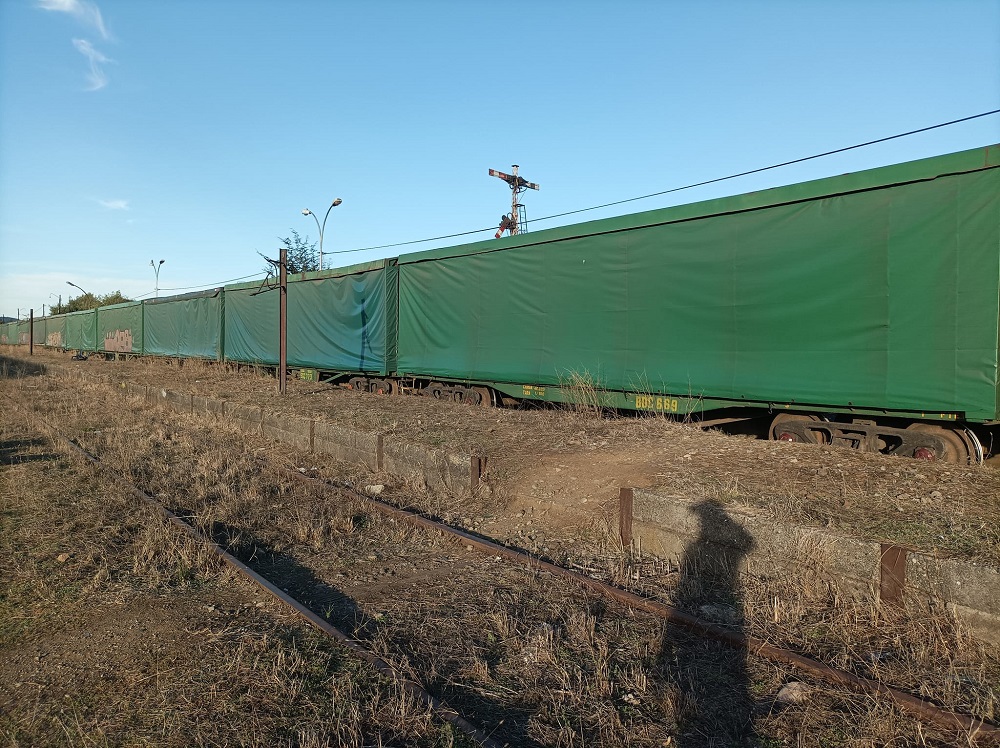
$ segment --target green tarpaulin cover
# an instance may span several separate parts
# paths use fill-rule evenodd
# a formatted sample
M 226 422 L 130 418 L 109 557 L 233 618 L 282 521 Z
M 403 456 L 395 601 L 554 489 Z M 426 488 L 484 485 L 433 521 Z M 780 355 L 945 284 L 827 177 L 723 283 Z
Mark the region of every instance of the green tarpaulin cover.
M 101 307 L 97 311 L 98 350 L 109 352 L 134 353 L 141 354 L 143 337 L 143 310 L 141 302 L 129 302 Z
M 605 389 L 746 401 L 884 408 L 934 413 L 958 411 L 980 420 L 997 418 L 1000 247 L 1000 146 L 714 201 L 400 257 L 399 372 L 459 379 L 557 385 L 582 377 Z
M 143 307 L 144 353 L 148 355 L 220 359 L 222 351 L 223 307 L 223 296 L 221 288 L 210 291 L 176 297 L 145 301 Z
M 289 365 L 350 372 L 388 373 L 394 355 L 396 266 L 392 262 L 379 261 L 345 269 L 308 274 L 290 279 L 288 286 L 287 356 Z M 226 319 L 225 345 L 226 359 L 276 364 L 278 357 L 278 331 L 279 293 L 276 289 L 260 293 L 260 284 L 242 284 L 225 290 Z

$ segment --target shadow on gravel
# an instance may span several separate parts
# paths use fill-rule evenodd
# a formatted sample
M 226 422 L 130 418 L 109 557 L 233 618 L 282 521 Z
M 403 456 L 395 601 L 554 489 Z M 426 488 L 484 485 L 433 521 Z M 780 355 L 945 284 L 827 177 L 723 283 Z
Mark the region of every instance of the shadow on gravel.
M 361 639 L 374 622 L 359 609 L 351 597 L 317 577 L 312 570 L 304 566 L 287 554 L 275 551 L 266 543 L 247 531 L 234 528 L 220 522 L 213 522 L 210 533 L 213 540 L 264 577 L 348 635 Z
M 723 745 L 730 746 L 756 746 L 757 733 L 753 725 L 754 703 L 750 694 L 745 652 L 698 636 L 668 622 L 664 629 L 659 660 L 660 676 L 669 688 L 678 726 L 676 745 L 682 748 Z M 739 576 L 742 561 L 755 546 L 753 537 L 729 517 L 719 505 L 705 500 L 693 508 L 699 520 L 699 537 L 687 546 L 680 562 L 681 580 L 675 592 L 674 603 L 677 607 L 742 634 L 746 625 Z
M 358 640 L 361 645 L 376 653 L 382 647 L 373 647 L 369 643 L 379 635 L 380 621 L 359 608 L 352 597 L 321 579 L 311 570 L 289 555 L 275 551 L 251 533 L 216 522 L 211 526 L 211 537 L 236 557 L 346 634 Z M 463 692 L 454 694 L 435 692 L 435 688 L 425 683 L 429 690 L 474 723 L 483 715 L 496 715 L 501 708 L 497 703 L 480 695 Z M 506 720 L 503 725 L 503 739 L 508 745 L 529 748 L 544 748 L 529 737 L 526 732 L 531 714 L 525 711 L 522 719 Z M 489 724 L 488 716 L 478 724 Z
M 5 356 L 0 356 L 0 379 L 13 379 L 41 375 L 46 372 L 45 366 L 41 364 Z
M 58 455 L 51 453 L 31 453 L 30 450 L 49 444 L 45 440 L 34 438 L 25 438 L 23 439 L 12 439 L 0 441 L 0 465 L 12 465 L 38 461 L 50 461 L 56 459 Z

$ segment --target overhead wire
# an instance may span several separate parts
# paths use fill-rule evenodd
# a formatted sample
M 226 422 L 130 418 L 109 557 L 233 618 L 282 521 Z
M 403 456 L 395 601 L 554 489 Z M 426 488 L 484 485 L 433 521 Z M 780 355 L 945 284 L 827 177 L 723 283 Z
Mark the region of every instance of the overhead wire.
M 208 284 L 203 284 L 195 286 L 183 287 L 161 288 L 137 296 L 136 299 L 140 299 L 149 295 L 162 291 L 174 291 L 197 290 L 214 288 L 238 281 L 245 280 L 253 278 L 257 278 L 266 274 L 264 270 L 256 273 L 236 278 Z
M 864 142 L 774 164 L 664 190 L 639 196 L 537 218 L 531 222 L 539 222 L 619 205 L 708 185 L 763 172 L 873 145 L 993 115 L 1000 113 L 1000 108 L 984 112 Z M 323 254 L 343 254 L 404 246 L 471 235 L 496 230 L 495 225 L 485 228 L 420 239 L 366 247 L 356 249 L 325 252 Z
M 630 198 L 610 202 L 533 219 L 532 222 L 544 221 L 610 207 L 682 191 L 768 171 L 893 140 L 993 115 L 1000 113 L 1000 108 L 872 140 L 774 164 Z M 484 228 L 420 239 L 346 250 L 324 251 L 324 255 L 352 253 L 405 246 L 496 231 L 495 225 Z M 265 276 L 265 271 L 213 283 L 186 287 L 161 288 L 157 291 L 182 291 L 208 289 L 243 280 Z M 157 292 L 156 290 L 135 297 L 140 299 Z

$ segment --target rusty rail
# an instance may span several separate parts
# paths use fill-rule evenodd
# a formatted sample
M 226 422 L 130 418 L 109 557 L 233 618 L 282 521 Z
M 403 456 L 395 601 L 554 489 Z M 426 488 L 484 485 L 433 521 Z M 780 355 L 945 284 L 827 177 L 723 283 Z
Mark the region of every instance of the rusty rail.
M 644 611 L 695 633 L 769 660 L 785 664 L 825 681 L 865 694 L 885 697 L 902 710 L 923 721 L 946 729 L 960 731 L 983 744 L 1000 746 L 1000 727 L 974 716 L 950 711 L 921 698 L 884 684 L 825 664 L 807 656 L 768 643 L 760 638 L 739 633 L 696 617 L 664 603 L 647 598 L 544 560 L 536 555 L 500 544 L 424 516 L 413 510 L 403 509 L 385 501 L 363 493 L 346 484 L 323 479 L 312 478 L 295 470 L 280 468 L 281 472 L 304 482 L 319 482 L 329 487 L 344 491 L 359 499 L 369 502 L 382 514 L 424 529 L 441 532 L 492 556 L 499 556 L 573 581 L 588 589 L 635 609 Z
M 502 744 L 491 738 L 485 731 L 466 720 L 457 712 L 432 695 L 416 682 L 404 675 L 384 660 L 367 650 L 357 641 L 327 621 L 229 553 L 209 537 L 162 505 L 153 497 L 132 484 L 126 484 L 135 494 L 158 512 L 164 519 L 192 537 L 218 556 L 228 565 L 246 577 L 262 589 L 285 604 L 308 623 L 337 641 L 359 659 L 373 666 L 377 671 L 395 681 L 403 691 L 416 700 L 424 703 L 440 718 L 447 721 L 485 748 L 504 748 Z M 96 466 L 105 468 L 101 460 L 50 425 L 45 425 L 74 451 Z

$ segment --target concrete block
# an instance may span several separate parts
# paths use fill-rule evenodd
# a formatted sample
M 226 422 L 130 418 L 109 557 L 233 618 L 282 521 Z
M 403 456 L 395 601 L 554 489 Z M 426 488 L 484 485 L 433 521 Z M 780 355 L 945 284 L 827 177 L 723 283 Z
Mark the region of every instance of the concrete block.
M 192 411 L 197 414 L 208 415 L 219 417 L 225 416 L 226 411 L 226 403 L 223 401 L 196 395 L 192 395 Z
M 1000 619 L 1000 571 L 985 565 L 958 559 L 945 559 L 917 553 L 910 553 L 907 557 L 906 571 L 907 585 L 946 602 L 996 616 Z
M 264 414 L 261 426 L 261 430 L 264 436 L 291 445 L 300 450 L 308 452 L 311 448 L 311 435 L 312 421 L 305 419 L 270 415 Z
M 986 613 L 976 609 L 956 604 L 950 603 L 947 608 L 963 626 L 974 636 L 983 641 L 1000 647 L 1000 617 L 994 614 Z
M 878 595 L 881 560 L 881 544 L 820 529 L 779 524 L 760 511 L 744 507 L 720 507 L 675 496 L 663 496 L 639 488 L 633 491 L 633 539 L 643 552 L 677 560 L 698 548 L 707 559 L 717 554 L 735 559 L 740 571 L 766 577 L 779 573 L 791 574 L 804 583 L 818 580 L 834 589 L 860 598 Z M 943 559 L 911 551 L 907 554 L 905 598 L 923 602 L 940 601 L 978 638 L 1000 645 L 1000 570 L 987 565 L 959 559 Z
M 261 409 L 256 407 L 243 405 L 227 404 L 225 410 L 226 418 L 231 421 L 238 427 L 245 430 L 259 433 L 261 429 L 261 424 L 263 416 Z
M 139 398 L 145 400 L 146 398 L 146 386 L 132 383 L 123 382 L 119 384 L 118 389 L 127 396 Z
M 364 465 L 371 470 L 378 470 L 378 457 L 377 452 L 378 434 L 359 431 L 343 426 L 317 421 L 314 426 L 313 451 L 318 454 L 325 454 L 341 461 Z
M 192 413 L 191 398 L 191 394 L 169 390 L 165 390 L 163 397 L 164 404 L 176 413 Z
M 471 474 L 470 455 L 458 455 L 445 453 L 444 458 L 445 478 L 446 482 L 451 489 L 456 491 L 464 489 L 469 491 Z
M 384 439 L 383 456 L 383 469 L 389 473 L 406 476 L 417 474 L 422 476 L 430 488 L 445 488 L 455 491 L 468 491 L 470 483 L 470 469 L 469 456 L 453 455 L 417 444 L 396 442 L 387 437 Z

